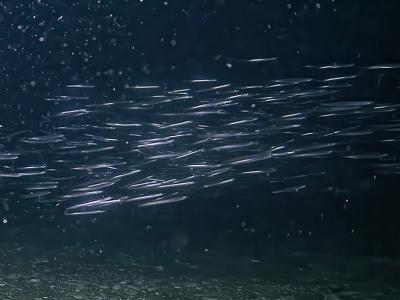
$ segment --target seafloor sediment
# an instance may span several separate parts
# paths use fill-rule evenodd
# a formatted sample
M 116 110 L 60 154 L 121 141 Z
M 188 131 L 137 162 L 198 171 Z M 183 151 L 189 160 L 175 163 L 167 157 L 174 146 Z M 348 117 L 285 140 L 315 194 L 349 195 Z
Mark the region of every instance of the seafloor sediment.
M 58 299 L 199 299 L 203 300 L 220 299 L 261 299 L 292 300 L 296 299 L 313 300 L 368 299 L 387 300 L 400 299 L 399 279 L 400 263 L 396 260 L 373 258 L 356 258 L 298 254 L 288 257 L 267 257 L 260 259 L 249 257 L 228 257 L 217 250 L 211 250 L 206 253 L 188 254 L 184 258 L 176 253 L 164 253 L 165 257 L 150 255 L 151 251 L 141 251 L 111 248 L 105 256 L 93 249 L 76 245 L 62 246 L 39 245 L 31 242 L 15 241 L 8 241 L 0 245 L 0 298 L 5 300 L 10 299 Z

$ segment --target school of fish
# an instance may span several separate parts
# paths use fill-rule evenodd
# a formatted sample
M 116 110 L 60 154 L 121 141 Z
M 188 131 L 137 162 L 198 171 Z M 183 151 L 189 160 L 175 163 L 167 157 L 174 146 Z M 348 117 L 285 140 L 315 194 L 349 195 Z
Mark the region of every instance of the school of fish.
M 400 104 L 390 100 L 361 97 L 350 97 L 355 82 L 361 73 L 377 71 L 385 72 L 398 69 L 400 65 L 379 65 L 358 69 L 353 65 L 334 64 L 325 66 L 305 66 L 323 74 L 318 78 L 297 78 L 279 79 L 253 85 L 236 85 L 216 79 L 191 79 L 176 83 L 177 87 L 162 84 L 142 85 L 126 84 L 123 89 L 108 94 L 98 92 L 96 86 L 88 84 L 69 84 L 56 91 L 50 91 L 53 96 L 42 99 L 52 107 L 42 119 L 40 129 L 25 128 L 13 126 L 18 120 L 12 122 L 0 121 L 0 200 L 7 211 L 11 202 L 33 202 L 38 204 L 63 205 L 65 216 L 103 214 L 116 205 L 134 205 L 140 208 L 189 201 L 194 194 L 205 193 L 211 197 L 214 190 L 236 188 L 247 189 L 251 184 L 269 186 L 270 196 L 312 192 L 316 190 L 328 192 L 349 192 L 329 184 L 330 179 L 342 176 L 335 167 L 338 162 L 351 164 L 376 176 L 388 174 L 400 176 L 400 164 L 398 157 L 400 146 Z M 257 62 L 263 59 L 251 59 L 247 63 Z

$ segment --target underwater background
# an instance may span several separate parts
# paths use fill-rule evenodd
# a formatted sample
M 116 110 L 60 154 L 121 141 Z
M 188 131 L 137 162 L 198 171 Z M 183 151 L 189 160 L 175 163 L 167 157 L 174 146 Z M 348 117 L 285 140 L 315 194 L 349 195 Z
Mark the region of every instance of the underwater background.
M 53 299 L 397 299 L 400 295 L 398 287 L 400 245 L 398 187 L 400 172 L 400 17 L 400 3 L 394 0 L 382 1 L 158 1 L 143 0 L 105 1 L 38 1 L 0 1 L 0 241 L 0 294 L 3 299 Z

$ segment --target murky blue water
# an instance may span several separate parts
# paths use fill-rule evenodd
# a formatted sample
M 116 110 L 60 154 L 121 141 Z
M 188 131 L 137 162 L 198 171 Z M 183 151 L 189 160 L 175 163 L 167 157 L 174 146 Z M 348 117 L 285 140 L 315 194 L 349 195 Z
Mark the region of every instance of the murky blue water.
M 0 276 L 0 291 L 6 299 L 25 299 L 34 294 L 37 299 L 166 299 L 394 299 L 398 297 L 397 280 L 399 247 L 397 185 L 399 175 L 400 125 L 400 75 L 398 3 L 302 1 L 298 3 L 252 1 L 239 3 L 224 1 L 129 1 L 49 2 L 41 0 L 27 3 L 1 3 L 1 99 L 0 105 L 0 211 L 3 266 Z

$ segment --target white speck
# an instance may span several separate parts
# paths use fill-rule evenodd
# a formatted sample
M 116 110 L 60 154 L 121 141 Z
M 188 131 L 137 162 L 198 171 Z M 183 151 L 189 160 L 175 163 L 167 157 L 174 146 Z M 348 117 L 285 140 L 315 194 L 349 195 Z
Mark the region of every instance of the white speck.
M 226 67 L 231 68 L 232 68 L 232 64 L 230 63 L 226 63 Z
M 44 37 L 40 37 L 39 40 L 41 42 L 45 41 L 44 40 Z
M 4 217 L 3 220 L 3 224 L 6 224 L 8 222 L 7 218 Z

